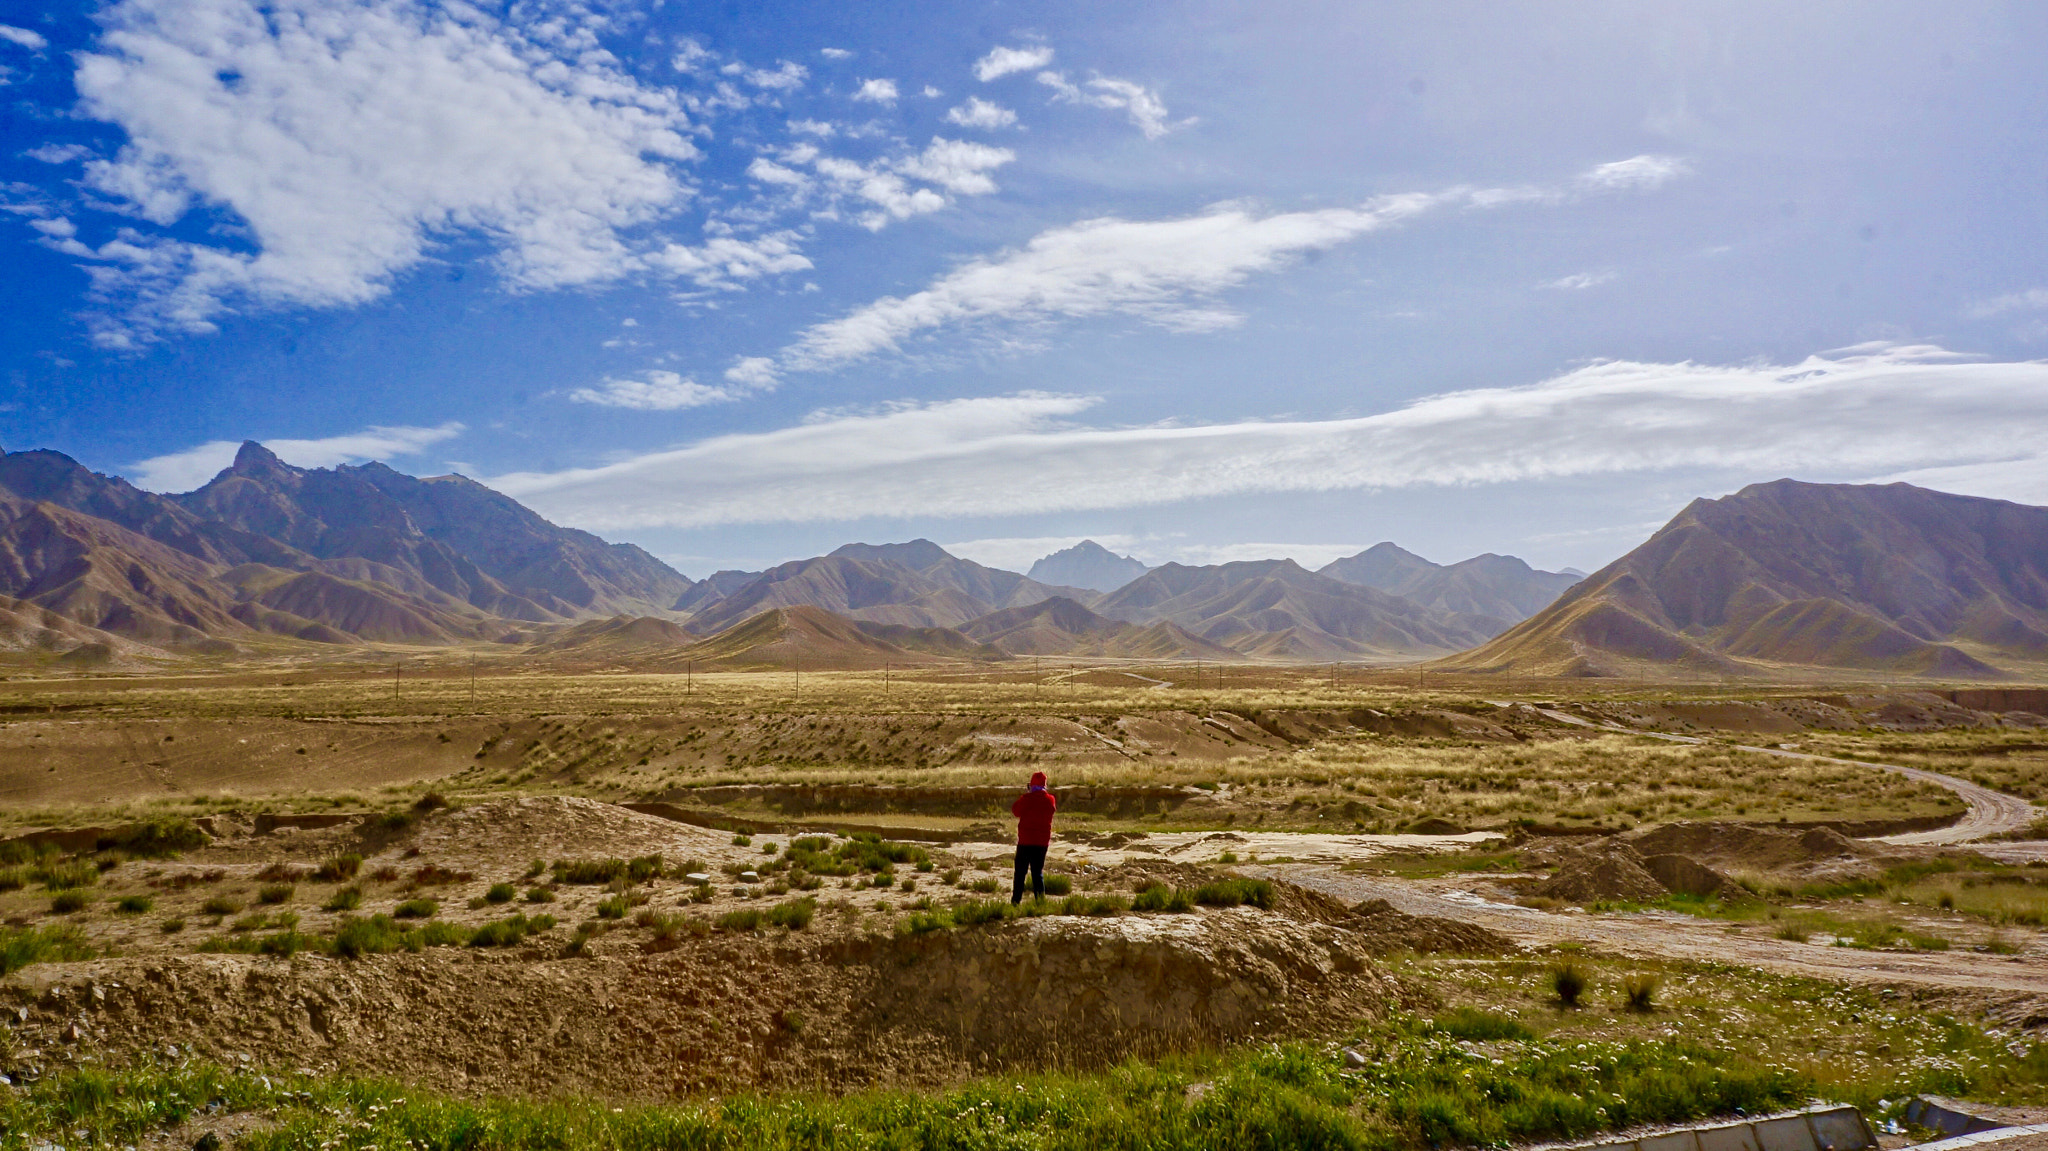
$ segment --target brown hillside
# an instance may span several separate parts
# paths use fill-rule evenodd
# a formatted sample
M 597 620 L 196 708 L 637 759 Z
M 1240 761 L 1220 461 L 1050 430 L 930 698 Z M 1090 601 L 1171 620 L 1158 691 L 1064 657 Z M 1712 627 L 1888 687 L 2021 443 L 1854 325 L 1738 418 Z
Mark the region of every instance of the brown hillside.
M 1239 653 L 1206 641 L 1169 622 L 1142 626 L 1098 615 L 1063 595 L 1029 606 L 1006 609 L 969 622 L 958 629 L 964 634 L 1014 655 L 1080 655 L 1131 658 L 1231 659 Z
M 1004 658 L 1000 651 L 977 643 L 951 629 L 914 627 L 848 619 L 812 606 L 792 606 L 762 612 L 676 654 L 669 661 L 678 665 L 685 659 L 701 665 L 796 667 L 827 669 L 879 668 L 886 663 L 899 665 L 969 659 Z
M 1568 591 L 1555 604 L 1485 645 L 1439 662 L 1445 668 L 1553 675 L 1761 674 L 1786 665 L 1958 678 L 1997 677 L 2002 667 L 2048 662 L 2048 509 L 1931 491 L 1906 485 L 1822 485 L 1785 480 L 1752 486 L 1720 500 L 1697 500 L 1641 546 Z

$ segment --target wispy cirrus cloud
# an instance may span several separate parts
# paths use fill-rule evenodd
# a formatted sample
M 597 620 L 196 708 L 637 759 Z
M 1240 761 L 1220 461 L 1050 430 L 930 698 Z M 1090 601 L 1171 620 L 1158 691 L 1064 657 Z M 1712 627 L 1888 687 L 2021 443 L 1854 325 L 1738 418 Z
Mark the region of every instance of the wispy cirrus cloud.
M 1052 89 L 1056 101 L 1122 111 L 1147 139 L 1156 139 L 1175 129 L 1191 125 L 1197 121 L 1190 119 L 1170 124 L 1166 105 L 1156 91 L 1129 80 L 1097 76 L 1077 84 L 1069 81 L 1062 72 L 1047 71 L 1038 74 L 1037 81 Z
M 2016 497 L 2048 502 L 2048 362 L 1978 362 L 1925 346 L 1866 346 L 1786 365 L 1600 362 L 1527 386 L 1477 389 L 1426 397 L 1395 410 L 1354 419 L 1231 423 L 1196 426 L 1095 427 L 1076 422 L 1098 403 L 1096 397 L 1029 393 L 825 415 L 784 430 L 720 437 L 599 467 L 499 476 L 491 484 L 560 521 L 596 530 L 913 517 L 1003 516 L 1145 506 L 1249 493 L 1469 486 L 1702 468 L 1740 479 L 1888 477 L 1916 469 L 1950 469 L 1985 483 L 2002 475 Z
M 47 47 L 47 39 L 33 30 L 0 23 L 0 41 L 4 41 L 32 51 L 40 51 Z
M 599 386 L 574 388 L 568 395 L 571 402 L 643 411 L 673 411 L 736 399 L 732 389 L 702 385 L 673 371 L 654 369 L 643 372 L 641 378 L 606 378 Z
M 823 370 L 903 348 L 906 342 L 927 332 L 999 322 L 1028 323 L 1120 314 L 1183 332 L 1212 330 L 1236 324 L 1241 317 L 1218 301 L 1220 294 L 1309 253 L 1326 250 L 1443 208 L 1494 209 L 1641 189 L 1643 183 L 1592 176 L 1612 168 L 1639 169 L 1638 158 L 1597 167 L 1568 188 L 1462 188 L 1382 197 L 1361 206 L 1266 214 L 1242 204 L 1226 204 L 1193 216 L 1157 220 L 1097 219 L 1043 231 L 1021 247 L 968 261 L 914 294 L 882 297 L 843 316 L 813 325 L 773 357 L 752 357 L 748 371 L 758 379 L 767 358 L 776 372 Z M 1675 173 L 1681 164 L 1650 165 Z
M 2034 288 L 2002 295 L 1981 301 L 1965 309 L 1965 315 L 1972 319 L 1991 319 L 2022 312 L 2048 310 L 2048 288 Z
M 416 454 L 424 448 L 454 438 L 465 430 L 464 424 L 452 422 L 433 427 L 405 426 L 373 426 L 359 432 L 319 439 L 273 439 L 262 443 L 286 463 L 302 467 L 326 467 Z M 240 445 L 237 441 L 216 440 L 179 452 L 152 457 L 130 466 L 129 479 L 138 487 L 157 492 L 183 492 L 201 487 L 233 462 Z

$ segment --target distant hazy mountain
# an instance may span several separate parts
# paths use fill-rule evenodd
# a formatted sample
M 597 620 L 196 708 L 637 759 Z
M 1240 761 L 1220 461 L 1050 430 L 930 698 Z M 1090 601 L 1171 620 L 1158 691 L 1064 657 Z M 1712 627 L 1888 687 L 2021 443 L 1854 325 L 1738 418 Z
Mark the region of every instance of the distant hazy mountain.
M 1135 623 L 1171 622 L 1208 641 L 1259 658 L 1303 660 L 1344 659 L 1405 659 L 1461 650 L 1491 635 L 1492 622 L 1427 608 L 1404 598 L 1306 571 L 1289 559 L 1195 567 L 1166 563 L 1104 598 L 1094 609 L 1098 614 Z
M 1584 577 L 1582 573 L 1555 573 L 1533 569 L 1519 558 L 1488 553 L 1450 565 L 1437 565 L 1385 541 L 1356 555 L 1337 560 L 1318 570 L 1319 574 L 1388 592 L 1442 611 L 1495 618 L 1503 621 L 1502 629 L 1535 614 Z
M 2048 509 L 1905 486 L 1820 485 L 1783 480 L 1751 486 L 1722 499 L 1695 501 L 1644 544 L 1573 588 L 1547 609 L 1474 651 L 1441 662 L 1444 667 L 1538 674 L 1651 676 L 1694 673 L 1745 674 L 1791 665 L 1967 678 L 1997 674 L 1993 665 L 2048 663 Z
M 1031 568 L 1027 576 L 1043 583 L 1084 588 L 1106 593 L 1114 591 L 1151 570 L 1145 564 L 1129 556 L 1118 556 L 1090 539 L 1038 559 Z
M 1016 573 L 990 568 L 953 556 L 926 539 L 885 545 L 848 544 L 825 556 L 790 562 L 770 569 L 719 598 L 700 601 L 690 618 L 691 628 L 708 634 L 774 607 L 813 606 L 850 619 L 917 627 L 953 627 L 1001 608 L 1038 603 L 1057 595 L 1096 598 L 1086 590 L 1045 585 Z
M 1056 597 L 1031 605 L 1005 609 L 963 624 L 958 630 L 971 639 L 984 642 L 1013 655 L 1077 655 L 1127 658 L 1228 659 L 1238 656 L 1236 652 L 1203 639 L 1168 621 L 1142 625 L 1102 617 L 1067 597 Z

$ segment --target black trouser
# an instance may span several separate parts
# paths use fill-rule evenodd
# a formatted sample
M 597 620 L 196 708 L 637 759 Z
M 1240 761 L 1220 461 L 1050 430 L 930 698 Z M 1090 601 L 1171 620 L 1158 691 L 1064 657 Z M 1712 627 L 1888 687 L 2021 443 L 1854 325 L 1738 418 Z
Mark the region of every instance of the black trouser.
M 1012 904 L 1020 904 L 1023 894 L 1027 867 L 1030 874 L 1035 898 L 1043 900 L 1044 894 L 1043 872 L 1048 850 L 1048 845 L 1020 845 L 1016 849 L 1013 883 Z

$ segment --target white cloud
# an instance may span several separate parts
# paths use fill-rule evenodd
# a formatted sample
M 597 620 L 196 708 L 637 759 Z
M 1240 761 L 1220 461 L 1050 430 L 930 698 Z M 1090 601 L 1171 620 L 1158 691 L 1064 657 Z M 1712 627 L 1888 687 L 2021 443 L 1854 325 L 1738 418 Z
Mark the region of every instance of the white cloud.
M 748 81 L 758 87 L 784 91 L 800 88 L 809 72 L 802 66 L 789 61 L 779 61 L 779 67 L 773 70 L 755 69 L 746 71 Z
M 783 151 L 784 166 L 757 159 L 748 172 L 758 180 L 781 183 L 799 191 L 809 186 L 796 184 L 801 175 L 785 165 L 808 165 L 825 182 L 835 211 L 837 196 L 854 196 L 873 207 L 857 216 L 857 223 L 876 231 L 891 222 L 942 210 L 951 204 L 953 195 L 983 195 L 998 190 L 989 173 L 1016 158 L 1012 150 L 935 136 L 922 152 L 864 164 L 846 158 L 826 155 L 808 143 Z M 919 187 L 914 180 L 937 187 Z
M 424 448 L 455 437 L 465 430 L 464 425 L 452 422 L 435 427 L 399 426 L 374 426 L 357 433 L 320 439 L 273 439 L 262 443 L 287 464 L 305 468 L 325 467 L 416 454 Z M 158 492 L 182 492 L 200 488 L 222 470 L 231 465 L 241 444 L 220 439 L 180 452 L 149 458 L 132 465 L 129 478 L 137 487 Z
M 884 78 L 865 79 L 852 97 L 855 101 L 865 101 L 887 105 L 896 102 L 900 95 L 895 80 Z
M 928 329 L 995 318 L 1018 320 L 1125 313 L 1181 330 L 1207 330 L 1235 322 L 1235 316 L 1205 302 L 1207 298 L 1307 251 L 1326 248 L 1418 214 L 1439 202 L 1435 196 L 1411 195 L 1386 198 L 1362 207 L 1260 216 L 1242 206 L 1228 206 L 1197 216 L 1160 221 L 1092 220 L 1042 233 L 1020 249 L 969 262 L 908 297 L 884 297 L 843 317 L 813 326 L 777 358 L 785 369 L 812 370 L 855 360 L 899 347 L 901 341 Z
M 831 138 L 837 130 L 835 126 L 829 122 L 807 119 L 796 119 L 788 122 L 788 129 L 793 133 L 801 135 L 811 135 L 821 138 Z
M 830 60 L 839 61 L 851 58 L 854 54 L 851 50 L 833 47 L 820 49 L 820 55 Z
M 814 264 L 798 250 L 798 236 L 795 232 L 783 231 L 746 238 L 729 235 L 714 236 L 698 247 L 672 242 L 642 257 L 647 265 L 671 275 L 688 278 L 701 287 L 731 289 L 742 282 L 773 274 L 781 274 L 811 269 Z
M 573 402 L 646 411 L 670 411 L 737 399 L 730 390 L 699 384 L 672 371 L 647 370 L 643 379 L 606 378 L 598 388 L 578 388 L 568 394 Z
M 1036 46 L 1021 48 L 998 46 L 974 64 L 973 71 L 979 81 L 988 82 L 1013 73 L 1046 67 L 1054 58 L 1054 50 L 1046 46 Z
M 599 467 L 497 477 L 491 484 L 560 522 L 602 531 L 725 524 L 1038 514 L 1151 505 L 1247 493 L 1483 485 L 1704 468 L 1735 479 L 1870 479 L 1908 472 L 1965 477 L 1977 487 L 2003 482 L 2002 495 L 2048 503 L 2048 362 L 1974 363 L 1928 347 L 1861 348 L 1788 366 L 1601 362 L 1525 387 L 1479 389 L 1426 397 L 1394 411 L 1354 419 L 1118 428 L 1075 426 L 1094 398 L 1032 393 L 825 415 L 793 428 L 716 438 Z
M 1573 291 L 1587 289 L 1611 282 L 1617 278 L 1617 273 L 1609 270 L 1596 272 L 1577 273 L 1546 282 L 1542 286 L 1549 289 Z
M 895 168 L 906 175 L 938 185 L 951 192 L 964 195 L 990 194 L 998 189 L 987 173 L 1015 159 L 1015 153 L 1009 149 L 971 142 L 934 137 L 923 152 L 898 162 Z
M 1596 166 L 1581 177 L 1581 183 L 1590 189 L 1608 191 L 1652 189 L 1679 177 L 1690 174 L 1690 166 L 1682 158 L 1646 154 Z
M 1193 118 L 1174 124 L 1167 123 L 1167 109 L 1156 92 L 1131 81 L 1105 77 L 1092 78 L 1079 85 L 1069 82 L 1061 72 L 1047 71 L 1039 74 L 1037 81 L 1053 89 L 1055 100 L 1108 109 L 1124 111 L 1131 122 L 1149 139 L 1156 139 L 1175 129 L 1193 124 Z
M 2035 288 L 2008 294 L 1983 301 L 1966 309 L 1965 315 L 1973 319 L 1988 319 L 2023 311 L 2048 310 L 2048 288 Z
M 949 122 L 960 126 L 991 130 L 1004 128 L 1016 124 L 1017 116 L 1014 111 L 976 97 L 970 97 L 965 105 L 954 107 L 947 112 L 945 119 Z
M 91 148 L 77 144 L 58 145 L 48 144 L 24 151 L 21 155 L 27 158 L 50 164 L 66 164 L 90 157 L 94 154 Z
M 121 0 L 100 15 L 106 29 L 96 51 L 79 55 L 75 80 L 84 114 L 123 127 L 130 140 L 113 160 L 87 164 L 86 182 L 144 220 L 167 226 L 203 204 L 237 217 L 254 252 L 135 232 L 120 245 L 98 250 L 101 292 L 132 310 L 101 333 L 115 344 L 162 327 L 199 330 L 240 301 L 317 307 L 354 304 L 379 297 L 443 237 L 480 232 L 497 247 L 500 273 L 517 290 L 609 281 L 643 267 L 624 231 L 682 207 L 691 189 L 674 165 L 698 155 L 675 93 L 635 81 L 582 29 L 555 23 L 516 28 L 469 6 L 427 9 L 407 0 L 285 0 L 260 6 L 247 0 Z
M 723 374 L 727 380 L 748 388 L 765 390 L 773 387 L 778 382 L 773 360 L 766 357 L 741 357 Z
M 0 23 L 0 39 L 34 51 L 40 51 L 48 46 L 46 38 L 33 30 Z

